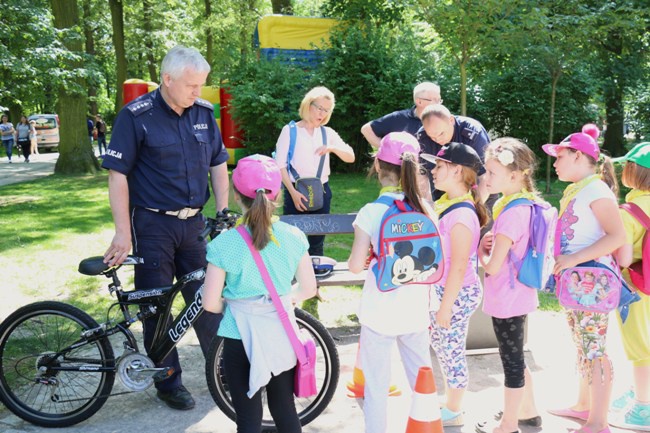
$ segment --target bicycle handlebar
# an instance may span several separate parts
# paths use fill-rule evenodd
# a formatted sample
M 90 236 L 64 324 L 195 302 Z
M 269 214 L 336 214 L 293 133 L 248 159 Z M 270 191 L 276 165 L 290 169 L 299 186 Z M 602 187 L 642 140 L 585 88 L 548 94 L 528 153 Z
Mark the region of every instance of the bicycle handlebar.
M 241 215 L 230 211 L 228 214 L 223 216 L 219 215 L 216 218 L 206 217 L 205 227 L 199 236 L 199 240 L 202 241 L 208 238 L 213 239 L 221 233 L 234 227 Z

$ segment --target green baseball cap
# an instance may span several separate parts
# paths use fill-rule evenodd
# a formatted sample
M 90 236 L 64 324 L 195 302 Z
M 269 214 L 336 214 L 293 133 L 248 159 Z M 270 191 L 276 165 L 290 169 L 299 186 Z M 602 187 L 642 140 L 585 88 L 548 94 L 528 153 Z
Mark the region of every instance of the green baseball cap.
M 612 159 L 612 162 L 619 163 L 630 161 L 635 163 L 646 168 L 650 168 L 650 142 L 643 142 L 638 144 L 633 148 L 624 156 Z

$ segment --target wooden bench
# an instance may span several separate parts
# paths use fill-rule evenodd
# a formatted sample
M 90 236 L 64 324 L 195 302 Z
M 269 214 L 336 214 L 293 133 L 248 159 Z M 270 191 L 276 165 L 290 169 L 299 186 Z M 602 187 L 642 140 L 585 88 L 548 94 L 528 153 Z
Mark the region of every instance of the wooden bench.
M 357 214 L 304 214 L 302 215 L 286 215 L 280 216 L 280 220 L 297 227 L 308 235 L 354 234 L 352 224 Z M 468 354 L 480 354 L 493 352 L 499 347 L 492 327 L 491 318 L 481 311 L 482 303 L 470 320 L 467 343 Z M 367 271 L 356 274 L 350 272 L 346 262 L 336 264 L 333 274 L 326 278 L 318 281 L 318 286 L 362 286 L 365 280 Z M 481 281 L 483 273 L 481 268 Z
M 306 214 L 304 215 L 284 215 L 280 216 L 281 221 L 295 226 L 308 235 L 354 234 L 354 230 L 352 224 L 357 214 Z M 339 262 L 334 268 L 334 272 L 324 279 L 318 279 L 317 283 L 319 287 L 326 286 L 346 286 L 363 285 L 366 277 L 366 271 L 356 274 L 350 272 L 346 262 Z

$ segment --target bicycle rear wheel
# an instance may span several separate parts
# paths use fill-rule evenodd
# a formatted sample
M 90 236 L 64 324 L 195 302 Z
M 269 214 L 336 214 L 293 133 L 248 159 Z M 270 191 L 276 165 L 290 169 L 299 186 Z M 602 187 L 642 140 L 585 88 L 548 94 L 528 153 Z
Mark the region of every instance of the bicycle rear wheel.
M 318 394 L 308 398 L 295 398 L 296 409 L 302 426 L 314 420 L 329 405 L 337 386 L 340 369 L 338 353 L 333 339 L 329 332 L 318 320 L 308 313 L 296 307 L 295 312 L 297 322 L 300 328 L 308 331 L 315 341 L 317 349 L 317 359 L 316 370 Z M 236 416 L 223 370 L 223 341 L 222 337 L 216 337 L 212 342 L 206 362 L 206 373 L 209 390 L 216 404 L 224 414 L 234 421 Z M 266 395 L 264 389 L 262 396 L 264 410 L 263 423 L 263 431 L 275 431 L 275 426 L 266 403 Z
M 64 427 L 78 423 L 90 417 L 102 407 L 111 391 L 115 376 L 115 371 L 97 371 L 97 367 L 114 367 L 113 350 L 107 338 L 91 341 L 81 340 L 81 332 L 98 326 L 97 322 L 84 312 L 73 306 L 57 302 L 38 302 L 21 308 L 9 316 L 0 326 L 0 399 L 8 409 L 21 418 L 34 424 L 46 427 Z M 83 371 L 62 371 L 57 369 L 83 366 Z M 73 343 L 76 347 L 70 348 Z

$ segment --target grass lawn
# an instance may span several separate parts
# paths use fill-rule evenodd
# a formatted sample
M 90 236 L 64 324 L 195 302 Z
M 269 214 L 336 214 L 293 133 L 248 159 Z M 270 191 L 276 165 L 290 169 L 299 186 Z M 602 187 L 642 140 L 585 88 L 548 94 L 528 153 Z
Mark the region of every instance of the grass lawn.
M 102 277 L 86 277 L 77 272 L 78 263 L 86 257 L 103 255 L 113 236 L 113 222 L 108 200 L 107 174 L 103 172 L 93 176 L 72 177 L 55 175 L 33 181 L 0 187 L 0 250 L 0 267 L 3 271 L 3 302 L 0 306 L 0 320 L 17 307 L 36 300 L 53 299 L 73 303 L 87 310 L 91 315 L 99 320 L 112 300 L 106 293 L 107 280 Z M 334 196 L 332 213 L 352 213 L 377 197 L 379 188 L 375 180 L 366 178 L 365 174 L 344 173 L 334 175 L 330 182 Z M 352 235 L 327 236 L 325 253 L 339 260 L 347 260 L 352 242 Z M 549 199 L 556 204 L 564 185 L 554 183 Z M 553 296 L 540 299 L 544 309 L 557 309 L 557 303 Z M 123 270 L 123 282 L 127 288 L 133 284 L 128 270 Z M 212 199 L 203 211 L 208 215 L 214 215 L 214 205 Z M 237 206 L 232 201 L 230 208 L 236 210 Z

